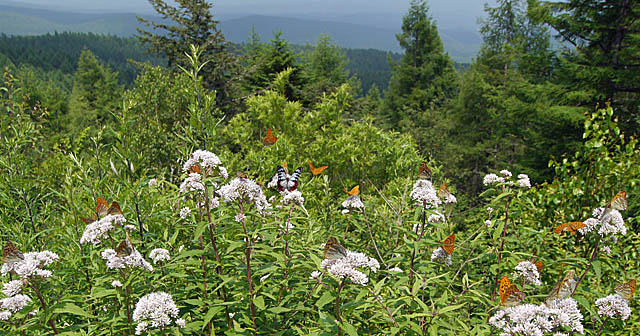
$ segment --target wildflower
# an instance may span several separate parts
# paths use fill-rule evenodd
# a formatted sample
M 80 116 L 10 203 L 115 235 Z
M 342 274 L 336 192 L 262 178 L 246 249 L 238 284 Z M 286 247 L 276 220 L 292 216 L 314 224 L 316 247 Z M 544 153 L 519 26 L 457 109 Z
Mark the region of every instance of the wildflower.
M 584 333 L 584 329 L 582 323 L 583 316 L 578 309 L 577 304 L 572 298 L 565 298 L 567 299 L 555 300 L 548 306 L 544 304 L 539 305 L 529 304 L 524 304 L 499 310 L 489 319 L 489 324 L 503 331 L 503 335 L 526 335 L 537 336 L 552 332 L 557 328 L 570 328 L 572 332 Z
M 446 253 L 442 247 L 439 247 L 433 251 L 431 257 L 432 261 L 441 263 L 444 262 L 446 266 L 450 266 L 452 263 L 451 255 Z
M 391 268 L 387 271 L 392 272 L 402 273 L 404 271 L 400 268 L 398 267 L 394 267 L 392 268 Z
M 158 182 L 156 178 L 153 178 L 149 180 L 148 185 L 150 187 L 157 187 L 158 183 Z
M 235 221 L 238 222 L 243 222 L 245 219 L 245 215 L 242 213 L 237 213 L 235 217 Z
M 166 261 L 170 260 L 170 258 L 169 251 L 165 249 L 160 248 L 156 248 L 151 251 L 148 258 L 152 259 L 153 263 L 156 264 L 162 261 Z
M 484 224 L 489 228 L 491 228 L 493 224 L 491 220 L 488 219 L 484 221 Z
M 221 195 L 225 202 L 239 201 L 244 202 L 254 203 L 259 213 L 262 214 L 271 207 L 263 193 L 261 187 L 251 179 L 239 178 L 235 178 L 227 184 L 221 187 L 218 192 Z
M 9 311 L 13 313 L 16 313 L 22 309 L 32 301 L 27 295 L 17 294 L 17 295 L 10 297 L 5 298 L 0 300 L 0 307 Z
M 272 178 L 270 181 L 267 185 L 267 187 L 273 189 L 277 189 L 278 183 L 278 174 L 276 173 Z
M 220 160 L 217 155 L 211 152 L 203 150 L 196 150 L 190 155 L 188 160 L 183 164 L 183 172 L 188 172 L 196 163 L 204 174 L 209 175 L 213 174 L 216 169 L 218 170 L 220 176 L 224 178 L 228 178 L 228 174 L 226 168 L 222 164 Z
M 184 194 L 196 191 L 205 191 L 205 186 L 202 180 L 202 175 L 198 173 L 190 173 L 180 185 L 179 190 L 180 194 Z
M 606 254 L 606 255 L 610 255 L 611 253 L 611 247 L 607 245 L 603 245 L 600 247 L 600 251 Z
M 132 232 L 130 231 L 135 231 L 137 228 L 133 225 L 127 224 L 129 225 L 125 225 L 124 228 L 127 231 Z
M 113 286 L 111 287 L 115 287 L 118 288 L 123 286 L 121 282 L 117 280 L 113 280 L 115 281 L 112 281 L 111 285 Z
M 437 211 L 433 212 L 428 218 L 428 222 L 431 223 L 441 223 L 445 222 L 445 216 L 441 213 Z
M 366 274 L 356 269 L 359 267 L 365 267 L 374 272 L 375 273 L 380 267 L 379 262 L 374 258 L 369 257 L 363 253 L 353 252 L 347 250 L 345 257 L 334 259 L 324 259 L 321 264 L 321 267 L 327 270 L 332 275 L 342 278 L 348 278 L 355 284 L 365 285 L 369 280 Z
M 170 294 L 162 292 L 156 292 L 143 296 L 137 303 L 133 315 L 133 321 L 138 322 L 138 326 L 136 329 L 136 334 L 138 334 L 138 327 L 141 328 L 141 332 L 146 331 L 150 323 L 151 327 L 156 328 L 169 326 L 172 322 L 172 318 L 175 319 L 179 312 L 177 307 Z M 139 327 L 142 323 L 143 327 Z
M 150 263 L 145 260 L 137 249 L 133 248 L 133 249 L 130 255 L 121 257 L 117 255 L 116 251 L 112 249 L 108 249 L 104 250 L 101 254 L 102 259 L 106 260 L 106 266 L 110 269 L 123 269 L 127 267 L 136 267 L 145 269 L 151 272 L 154 270 Z
M 629 306 L 629 301 L 616 294 L 614 294 L 603 298 L 597 299 L 595 303 L 598 308 L 598 315 L 613 318 L 617 315 L 623 320 L 625 320 L 629 317 L 631 313 L 631 309 Z
M 355 195 L 354 196 L 350 196 L 341 204 L 343 208 L 344 208 L 350 212 L 354 210 L 364 209 L 364 205 L 359 196 Z
M 309 278 L 310 280 L 315 279 L 322 275 L 322 272 L 316 270 L 311 273 Z
M 534 285 L 539 286 L 542 284 L 540 280 L 540 275 L 535 264 L 534 264 L 529 261 L 523 261 L 518 264 L 515 268 L 515 272 L 514 277 L 524 279 L 525 283 Z
M 179 218 L 185 219 L 191 215 L 191 209 L 188 207 L 183 207 L 180 211 L 179 216 L 181 217 Z
M 624 221 L 621 214 L 618 210 L 613 209 L 607 214 L 603 213 L 603 215 L 601 215 L 600 222 L 601 225 L 598 231 L 601 237 L 608 235 L 612 235 L 619 234 L 626 235 L 627 231 Z
M 523 188 L 530 188 L 531 186 L 530 180 L 527 174 L 519 174 L 518 177 L 517 185 Z
M 292 221 L 288 221 L 284 224 L 286 225 L 280 224 L 279 223 L 279 227 L 288 231 L 293 229 L 294 227 L 294 225 L 290 222 Z
M 12 315 L 10 311 L 0 311 L 0 321 L 7 321 L 10 317 Z
M 40 252 L 28 252 L 23 255 L 24 259 L 13 263 L 5 263 L 0 270 L 1 275 L 5 275 L 11 272 L 15 273 L 21 279 L 37 276 L 46 278 L 52 275 L 52 271 L 43 269 L 43 267 L 52 263 L 58 259 L 58 255 L 50 251 L 44 251 Z
M 117 225 L 121 225 L 127 221 L 122 215 L 114 215 L 110 214 L 102 218 L 87 225 L 84 231 L 80 241 L 81 244 L 86 244 L 90 243 L 95 246 L 101 243 L 101 240 L 108 238 L 108 233 L 112 231 Z
M 290 192 L 286 190 L 284 191 L 283 192 L 283 204 L 285 205 L 292 204 L 296 204 L 302 206 L 303 206 L 304 202 L 304 198 L 299 190 L 295 190 Z
M 456 198 L 453 194 L 449 193 L 446 197 L 444 201 L 445 204 L 452 204 L 457 203 L 457 199 Z
M 505 177 L 512 177 L 512 173 L 510 171 L 506 170 L 501 170 L 500 173 L 502 175 Z
M 438 198 L 437 193 L 431 182 L 425 179 L 420 179 L 415 182 L 413 189 L 410 194 L 411 199 L 415 201 L 417 206 L 428 208 L 435 208 L 441 204 L 441 200 Z
M 175 324 L 179 327 L 181 328 L 185 328 L 186 326 L 186 321 L 184 319 L 180 318 L 180 319 L 175 320 Z
M 490 213 L 493 212 L 494 209 L 491 207 L 487 207 L 487 211 Z
M 145 321 L 141 321 L 143 322 L 138 323 L 136 327 L 135 332 L 136 335 L 140 335 L 145 332 L 147 332 L 148 324 L 149 323 Z
M 578 233 L 579 232 L 584 235 L 589 232 L 593 231 L 595 227 L 599 224 L 599 221 L 595 218 L 590 218 L 584 221 L 585 227 L 578 229 Z
M 503 177 L 500 177 L 495 174 L 491 173 L 484 176 L 483 181 L 483 183 L 485 186 L 498 183 L 502 183 L 506 181 L 505 180 Z

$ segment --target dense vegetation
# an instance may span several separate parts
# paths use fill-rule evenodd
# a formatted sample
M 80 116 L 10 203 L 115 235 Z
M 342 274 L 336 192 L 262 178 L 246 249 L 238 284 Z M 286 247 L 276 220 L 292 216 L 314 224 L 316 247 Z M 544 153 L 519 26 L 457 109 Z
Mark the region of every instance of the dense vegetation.
M 31 38 L 3 37 L 4 68 L 0 88 L 0 237 L 4 245 L 0 302 L 0 333 L 36 335 L 181 335 L 379 335 L 386 334 L 627 335 L 640 326 L 633 293 L 638 275 L 640 160 L 637 125 L 640 102 L 632 62 L 639 57 L 640 4 L 629 1 L 585 7 L 582 0 L 555 2 L 499 0 L 482 25 L 484 45 L 476 60 L 462 74 L 446 54 L 424 1 L 413 1 L 397 37 L 406 53 L 391 60 L 392 75 L 383 96 L 375 84 L 363 93 L 359 76 L 348 71 L 349 55 L 324 36 L 313 46 L 296 49 L 278 34 L 266 42 L 254 34 L 243 46 L 229 45 L 208 14 L 211 8 L 204 0 L 178 0 L 175 8 L 156 0 L 154 6 L 171 24 L 159 27 L 174 34 L 141 33 L 141 37 L 157 55 L 137 62 L 134 82 L 118 76 L 117 53 L 139 57 L 139 45 L 131 40 L 63 33 L 42 39 L 87 39 L 87 44 L 131 46 L 103 55 L 70 42 L 61 59 L 75 58 L 73 74 L 42 55 L 56 46 L 20 58 L 11 45 L 28 45 Z M 548 25 L 570 40 L 580 36 L 572 49 L 552 50 Z

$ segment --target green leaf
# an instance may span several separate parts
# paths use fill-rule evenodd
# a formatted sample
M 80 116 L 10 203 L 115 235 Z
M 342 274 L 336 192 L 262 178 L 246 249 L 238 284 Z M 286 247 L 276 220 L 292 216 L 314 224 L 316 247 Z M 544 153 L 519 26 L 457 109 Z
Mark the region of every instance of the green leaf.
M 505 222 L 504 221 L 500 221 L 497 226 L 493 233 L 493 237 L 492 235 L 494 241 L 497 241 L 504 229 Z
M 265 308 L 264 298 L 261 296 L 259 296 L 255 298 L 253 302 L 256 307 L 261 310 L 264 310 Z
M 334 300 L 334 298 L 335 298 L 331 292 L 327 291 L 325 291 L 318 301 L 314 304 L 319 308 L 321 308 L 328 303 Z
M 56 313 L 64 314 L 66 313 L 70 314 L 84 317 L 89 318 L 94 318 L 96 317 L 92 315 L 83 310 L 82 308 L 72 303 L 65 303 L 62 308 L 57 308 L 53 311 Z
M 342 323 L 343 328 L 346 333 L 351 336 L 358 336 L 358 334 L 356 328 L 352 325 L 345 321 L 345 322 Z
M 210 322 L 215 315 L 223 309 L 222 307 L 216 306 L 215 307 L 211 307 L 208 311 L 203 320 L 202 330 L 204 330 Z M 212 323 L 212 328 L 214 327 Z

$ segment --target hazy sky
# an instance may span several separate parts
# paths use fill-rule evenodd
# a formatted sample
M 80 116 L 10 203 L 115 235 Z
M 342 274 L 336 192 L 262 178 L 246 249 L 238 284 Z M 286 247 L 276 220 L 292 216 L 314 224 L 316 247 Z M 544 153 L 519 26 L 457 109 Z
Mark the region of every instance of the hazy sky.
M 411 0 L 216 0 L 212 2 L 214 6 L 214 12 L 219 19 L 255 14 L 269 15 L 304 16 L 329 19 L 333 17 L 342 18 L 353 16 L 357 19 L 357 14 L 384 14 L 388 17 L 380 16 L 383 21 L 398 21 L 407 10 Z M 155 13 L 146 0 L 0 0 L 0 3 L 26 4 L 32 6 L 37 6 L 48 9 L 71 10 L 81 12 L 130 12 L 150 14 Z M 495 0 L 428 0 L 430 11 L 440 26 L 463 26 L 474 25 L 477 18 L 483 15 L 483 6 L 486 1 L 494 4 Z

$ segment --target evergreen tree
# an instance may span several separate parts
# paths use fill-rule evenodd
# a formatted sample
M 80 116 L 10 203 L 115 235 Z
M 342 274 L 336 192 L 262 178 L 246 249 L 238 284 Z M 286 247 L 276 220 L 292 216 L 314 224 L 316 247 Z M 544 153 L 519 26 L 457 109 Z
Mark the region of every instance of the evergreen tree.
M 332 44 L 332 38 L 326 35 L 322 35 L 318 40 L 315 46 L 305 55 L 306 61 L 305 68 L 308 76 L 309 82 L 305 88 L 305 93 L 310 100 L 317 100 L 321 98 L 323 93 L 330 93 L 343 84 L 347 82 L 349 71 L 345 69 L 349 62 L 341 48 Z M 352 79 L 354 86 L 359 86 L 359 84 L 354 82 L 356 78 Z
M 170 67 L 175 66 L 185 66 L 188 62 L 184 56 L 191 44 L 199 46 L 204 49 L 200 60 L 206 63 L 200 72 L 204 80 L 204 84 L 208 89 L 215 90 L 217 95 L 216 99 L 221 108 L 226 108 L 232 98 L 232 86 L 237 67 L 237 60 L 231 49 L 231 45 L 217 27 L 218 21 L 214 20 L 211 11 L 212 5 L 205 0 L 175 0 L 177 7 L 173 7 L 163 0 L 148 0 L 154 8 L 159 13 L 165 21 L 170 21 L 174 24 L 158 23 L 138 17 L 139 21 L 150 27 L 152 31 L 139 30 L 138 38 L 149 45 L 151 51 L 166 57 Z
M 385 99 L 383 114 L 384 121 L 390 127 L 397 130 L 411 133 L 424 151 L 434 146 L 433 135 L 429 133 L 443 117 L 440 110 L 448 100 L 455 96 L 458 76 L 452 61 L 444 51 L 437 27 L 428 13 L 428 9 L 424 0 L 413 0 L 408 13 L 403 17 L 402 34 L 395 35 L 404 51 L 404 55 L 398 64 L 392 64 L 393 73 Z
M 575 90 L 580 88 L 585 93 L 583 103 L 594 107 L 597 103 L 612 102 L 616 107 L 616 111 L 620 113 L 627 126 L 635 131 L 640 121 L 640 62 L 640 2 L 633 0 L 603 1 L 583 0 L 551 1 L 529 0 L 531 4 L 531 13 L 536 19 L 549 25 L 557 32 L 560 39 L 572 47 L 565 49 L 563 61 L 567 69 L 564 80 L 571 83 Z

